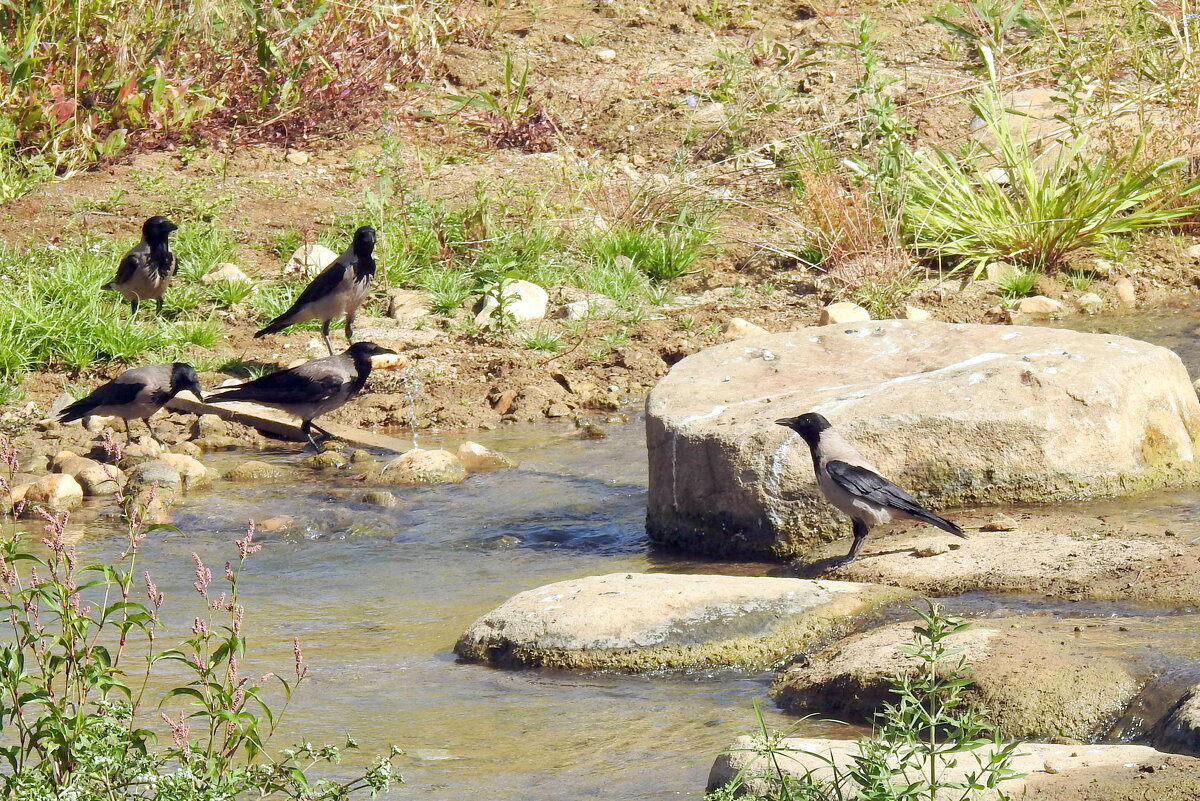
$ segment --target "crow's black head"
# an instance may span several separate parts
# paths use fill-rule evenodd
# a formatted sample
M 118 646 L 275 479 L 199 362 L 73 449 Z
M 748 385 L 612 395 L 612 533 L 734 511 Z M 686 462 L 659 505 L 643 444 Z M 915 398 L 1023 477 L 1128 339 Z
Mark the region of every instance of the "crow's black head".
M 775 421 L 776 424 L 789 428 L 798 434 L 812 447 L 820 440 L 820 433 L 832 427 L 827 419 L 820 414 L 810 412 L 796 417 L 784 418 Z
M 171 368 L 171 391 L 173 395 L 185 390 L 193 392 L 202 403 L 204 399 L 197 372 L 193 367 L 185 363 L 172 363 Z
M 368 256 L 372 253 L 377 237 L 376 230 L 369 226 L 362 226 L 356 230 L 353 239 L 352 247 L 356 255 L 364 256 Z
M 352 344 L 345 353 L 349 355 L 367 358 L 377 355 L 392 354 L 398 353 L 391 349 L 376 344 L 371 342 L 361 341 Z
M 166 241 L 170 233 L 177 230 L 177 226 L 165 217 L 161 216 L 154 216 L 145 221 L 142 229 L 143 235 L 147 242 L 152 244 Z

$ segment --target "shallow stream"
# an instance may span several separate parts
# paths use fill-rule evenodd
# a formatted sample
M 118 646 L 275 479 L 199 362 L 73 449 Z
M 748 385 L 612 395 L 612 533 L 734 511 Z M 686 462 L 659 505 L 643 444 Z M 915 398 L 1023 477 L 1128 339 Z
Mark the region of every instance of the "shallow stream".
M 778 566 L 693 560 L 649 553 L 644 534 L 646 475 L 642 421 L 608 427 L 610 437 L 600 441 L 575 440 L 562 424 L 507 428 L 471 437 L 521 460 L 520 469 L 470 477 L 462 486 L 394 489 L 401 503 L 390 510 L 361 504 L 362 484 L 298 470 L 299 480 L 253 485 L 228 485 L 192 496 L 174 512 L 180 533 L 157 533 L 147 541 L 139 568 L 149 570 L 167 596 L 168 642 L 183 638 L 197 609 L 191 553 L 197 552 L 218 574 L 249 519 L 291 518 L 294 524 L 258 534 L 265 547 L 251 558 L 243 578 L 252 661 L 243 671 L 290 669 L 292 636 L 300 637 L 311 671 L 275 744 L 281 748 L 303 737 L 313 742 L 340 742 L 348 732 L 370 753 L 395 742 L 408 753 L 400 762 L 411 793 L 430 799 L 486 798 L 490 801 L 526 801 L 530 798 L 624 800 L 700 796 L 714 754 L 754 724 L 753 702 L 762 700 L 768 724 L 787 729 L 796 721 L 774 711 L 764 697 L 771 677 L 715 673 L 640 677 L 501 670 L 456 663 L 452 644 L 474 619 L 519 591 L 571 577 L 620 571 L 767 573 Z M 1133 317 L 1082 319 L 1073 327 L 1134 335 L 1175 348 L 1200 376 L 1200 351 L 1193 332 L 1200 324 L 1200 311 L 1190 308 Z M 1028 613 L 1142 617 L 1147 610 L 1121 604 L 1064 604 L 1037 598 L 972 595 L 955 600 L 954 607 L 977 614 Z M 1143 622 L 1147 651 L 1162 650 L 1178 667 L 1171 681 L 1197 680 L 1190 658 L 1200 639 L 1191 609 Z M 1188 538 L 1199 535 L 1200 493 L 1170 493 L 1104 505 L 1113 515 L 1156 516 Z M 89 557 L 112 557 L 123 543 L 102 521 L 91 525 L 81 547 Z M 821 737 L 854 734 L 834 724 L 805 723 L 800 732 Z M 219 470 L 249 456 L 216 453 L 205 459 Z M 291 463 L 299 458 L 290 450 L 249 457 Z M 1120 725 L 1124 734 L 1137 734 L 1137 719 Z M 423 448 L 440 440 L 423 434 Z M 468 436 L 444 437 L 452 445 Z

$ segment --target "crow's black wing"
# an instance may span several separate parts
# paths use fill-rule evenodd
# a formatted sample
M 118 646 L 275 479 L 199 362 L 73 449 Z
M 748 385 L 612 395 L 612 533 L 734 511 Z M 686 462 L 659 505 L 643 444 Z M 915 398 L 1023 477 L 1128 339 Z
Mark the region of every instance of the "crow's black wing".
M 269 404 L 294 405 L 316 403 L 329 399 L 341 390 L 345 382 L 343 378 L 333 374 L 317 375 L 306 375 L 297 368 L 277 372 L 243 384 L 213 394 L 213 401 L 255 401 Z
M 847 492 L 884 507 L 898 510 L 924 522 L 934 525 L 958 536 L 963 536 L 962 530 L 955 524 L 927 510 L 914 498 L 904 490 L 882 476 L 868 469 L 839 461 L 831 461 L 824 465 L 831 479 Z
M 145 383 L 129 381 L 123 382 L 111 381 L 99 387 L 87 396 L 66 407 L 60 414 L 59 422 L 69 422 L 83 418 L 99 407 L 110 406 L 119 406 L 133 402 L 139 393 L 147 387 Z

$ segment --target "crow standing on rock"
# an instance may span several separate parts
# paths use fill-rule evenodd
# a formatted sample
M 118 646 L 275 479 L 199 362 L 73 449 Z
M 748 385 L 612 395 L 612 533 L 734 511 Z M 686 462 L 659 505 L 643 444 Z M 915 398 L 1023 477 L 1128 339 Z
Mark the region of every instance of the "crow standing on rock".
M 157 439 L 149 418 L 179 393 L 186 390 L 193 392 L 201 402 L 203 398 L 197 373 L 190 365 L 182 363 L 148 365 L 127 370 L 63 410 L 58 419 L 63 423 L 75 421 L 87 416 L 116 416 L 124 420 L 127 441 L 130 435 L 129 419 L 140 418 L 145 422 L 152 438 Z
M 871 528 L 898 519 L 913 519 L 932 525 L 960 537 L 967 537 L 959 526 L 923 508 L 916 499 L 881 475 L 846 439 L 833 430 L 827 419 L 816 413 L 808 413 L 795 417 L 779 419 L 774 423 L 788 428 L 800 435 L 810 448 L 818 487 L 831 504 L 851 518 L 853 526 L 853 544 L 843 563 L 849 563 L 856 558 Z
M 210 402 L 248 401 L 280 409 L 302 419 L 301 432 L 313 447 L 318 447 L 311 433 L 314 428 L 327 439 L 331 434 L 313 423 L 314 418 L 340 407 L 363 390 L 374 364 L 373 358 L 388 355 L 396 355 L 396 351 L 368 342 L 357 342 L 339 355 L 309 361 L 296 367 L 269 374 L 243 384 L 215 391 Z
M 376 237 L 375 229 L 364 225 L 355 232 L 351 246 L 341 254 L 308 285 L 289 309 L 255 334 L 255 338 L 278 332 L 291 325 L 309 320 L 318 319 L 322 321 L 322 336 L 332 358 L 334 354 L 329 338 L 331 320 L 345 315 L 345 331 L 348 344 L 352 342 L 354 316 L 366 296 L 376 268 L 373 253 Z
M 136 315 L 141 300 L 156 300 L 156 312 L 161 314 L 163 310 L 163 297 L 177 268 L 176 256 L 169 250 L 168 235 L 177 229 L 176 225 L 163 216 L 152 216 L 143 224 L 141 241 L 126 253 L 120 262 L 116 276 L 112 281 L 104 285 L 102 289 L 119 291 L 125 299 L 131 303 L 132 314 Z

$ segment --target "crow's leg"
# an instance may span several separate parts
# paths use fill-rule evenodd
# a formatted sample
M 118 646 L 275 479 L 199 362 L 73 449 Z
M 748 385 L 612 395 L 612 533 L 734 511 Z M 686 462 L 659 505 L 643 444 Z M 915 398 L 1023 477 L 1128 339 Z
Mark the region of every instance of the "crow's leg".
M 323 321 L 322 328 L 322 336 L 329 352 L 330 357 L 331 356 L 335 355 L 329 338 L 330 322 L 332 321 L 328 320 Z
M 862 547 L 869 532 L 869 527 L 863 522 L 855 518 L 852 522 L 853 540 L 851 548 L 847 556 L 841 564 L 847 564 L 854 561 L 857 557 Z
M 311 430 L 313 426 L 311 421 L 306 420 L 301 423 L 300 431 L 307 439 L 309 443 L 314 449 L 318 451 L 320 450 L 318 442 L 313 436 Z
M 348 345 L 349 344 L 353 344 L 353 326 L 355 311 L 351 311 L 347 315 L 345 323 L 345 332 Z
M 164 301 L 161 297 L 156 300 L 156 314 L 160 316 L 163 314 L 164 306 Z
M 337 439 L 337 437 L 330 432 L 315 424 L 315 422 L 309 421 L 310 428 L 315 430 L 321 434 L 326 439 Z
M 130 301 L 131 305 L 131 318 L 136 317 L 140 302 L 138 298 L 135 298 Z
M 132 444 L 131 432 L 128 418 L 122 418 L 124 423 L 126 438 L 126 445 Z

